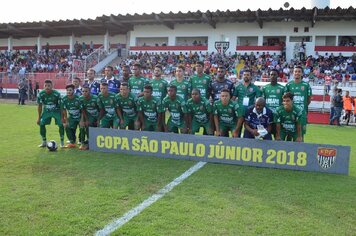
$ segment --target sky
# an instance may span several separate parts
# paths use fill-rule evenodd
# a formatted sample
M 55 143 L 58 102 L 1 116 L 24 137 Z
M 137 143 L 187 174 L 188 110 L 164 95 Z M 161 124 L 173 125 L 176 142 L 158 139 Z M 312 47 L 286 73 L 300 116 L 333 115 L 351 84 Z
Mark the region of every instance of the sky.
M 39 21 L 66 20 L 67 19 L 94 19 L 99 16 L 105 15 L 132 14 L 171 12 L 175 13 L 179 11 L 185 12 L 192 11 L 200 11 L 204 12 L 208 10 L 213 11 L 220 10 L 224 11 L 229 9 L 231 11 L 252 9 L 250 10 L 263 9 L 278 9 L 283 6 L 285 2 L 289 2 L 290 6 L 299 9 L 303 7 L 311 8 L 311 0 L 219 0 L 180 0 L 176 1 L 164 0 L 98 0 L 100 1 L 66 0 L 55 1 L 47 0 L 6 0 L 1 2 L 1 7 L 2 11 L 0 15 L 0 23 L 13 23 Z M 339 7 L 346 8 L 352 6 L 356 8 L 356 0 L 330 0 L 330 7 L 335 8 Z M 326 0 L 319 0 L 320 3 Z

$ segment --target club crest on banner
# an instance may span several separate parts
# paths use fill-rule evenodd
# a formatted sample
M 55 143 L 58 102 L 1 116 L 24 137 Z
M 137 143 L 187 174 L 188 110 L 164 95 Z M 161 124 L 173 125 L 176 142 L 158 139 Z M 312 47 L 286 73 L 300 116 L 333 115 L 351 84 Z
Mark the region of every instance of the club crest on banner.
M 323 168 L 323 169 L 327 169 L 331 167 L 335 162 L 337 153 L 337 150 L 333 148 L 318 148 L 317 157 L 318 162 L 319 166 Z
M 226 53 L 226 52 L 229 47 L 229 42 L 221 41 L 216 41 L 215 44 L 215 49 L 216 49 L 218 53 L 222 54 Z

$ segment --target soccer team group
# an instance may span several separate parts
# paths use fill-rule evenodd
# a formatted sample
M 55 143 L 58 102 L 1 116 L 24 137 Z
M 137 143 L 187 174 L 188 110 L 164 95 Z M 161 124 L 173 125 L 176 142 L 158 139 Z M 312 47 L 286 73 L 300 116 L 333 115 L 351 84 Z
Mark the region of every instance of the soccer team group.
M 75 148 L 77 141 L 81 144 L 79 148 L 85 151 L 88 147 L 89 127 L 94 127 L 194 134 L 202 130 L 203 134 L 208 135 L 269 139 L 302 142 L 306 132 L 307 114 L 312 94 L 310 85 L 302 80 L 303 74 L 303 67 L 295 67 L 293 73 L 294 79 L 284 86 L 278 83 L 278 70 L 270 70 L 270 83 L 260 88 L 253 84 L 251 80 L 251 71 L 247 70 L 243 71 L 242 82 L 235 86 L 230 80 L 226 79 L 226 68 L 219 66 L 215 80 L 204 72 L 204 65 L 201 61 L 195 65 L 196 73 L 188 79 L 184 78 L 185 66 L 177 66 L 174 79 L 169 84 L 162 76 L 162 68 L 159 64 L 155 66 L 152 79 L 144 78 L 141 74 L 141 64 L 134 64 L 132 68 L 124 65 L 121 80 L 116 79 L 113 75 L 113 68 L 109 66 L 105 68 L 105 77 L 99 82 L 95 80 L 95 70 L 89 69 L 87 73 L 87 81 L 80 88 L 80 78 L 75 78 L 66 88 L 66 95 L 62 97 L 58 91 L 53 88 L 52 80 L 45 80 L 44 88 L 37 96 L 38 112 L 38 118 L 37 123 L 40 127 L 42 142 L 38 147 L 47 147 L 46 126 L 54 119 L 59 128 L 60 140 L 60 147 Z M 65 132 L 69 143 L 64 145 L 64 138 Z M 79 126 L 79 140 L 77 140 L 77 131 Z

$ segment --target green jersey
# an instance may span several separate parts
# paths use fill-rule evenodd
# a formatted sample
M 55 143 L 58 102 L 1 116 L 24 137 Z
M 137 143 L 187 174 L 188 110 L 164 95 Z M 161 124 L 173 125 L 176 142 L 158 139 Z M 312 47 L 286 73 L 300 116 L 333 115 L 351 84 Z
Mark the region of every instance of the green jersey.
M 98 105 L 99 109 L 104 109 L 105 113 L 105 117 L 111 119 L 117 117 L 116 109 L 117 107 L 115 95 L 114 93 L 109 92 L 107 97 L 106 95 L 106 98 L 101 92 L 98 96 Z
M 210 76 L 206 74 L 202 74 L 201 78 L 197 75 L 193 75 L 190 80 L 191 82 L 191 88 L 193 89 L 195 88 L 200 90 L 201 96 L 209 99 L 211 91 L 211 78 Z
M 63 97 L 61 105 L 62 109 L 68 110 L 67 111 L 68 113 L 68 117 L 77 120 L 79 120 L 81 116 L 81 112 L 82 108 L 81 102 L 78 96 L 74 95 L 74 97 L 73 98 L 69 98 L 67 95 Z
M 137 117 L 136 106 L 136 100 L 137 100 L 134 94 L 130 93 L 129 92 L 128 97 L 124 98 L 121 94 L 117 94 L 116 96 L 116 100 L 117 104 L 120 108 L 122 112 L 123 116 L 125 116 L 129 118 L 134 119 Z
M 230 100 L 228 104 L 227 105 L 223 105 L 221 101 L 221 100 L 214 102 L 213 111 L 215 116 L 216 115 L 217 115 L 219 119 L 219 123 L 222 124 L 231 126 L 232 125 L 236 125 L 238 117 L 242 117 L 243 115 L 243 111 L 242 106 L 240 106 L 237 102 Z
M 161 78 L 162 79 L 153 79 L 150 81 L 150 85 L 151 85 L 153 89 L 152 94 L 153 97 L 157 98 L 161 101 L 165 98 L 167 94 L 167 90 L 168 82 L 165 80 Z
M 169 120 L 174 124 L 176 125 L 180 125 L 184 123 L 184 114 L 188 112 L 186 106 L 185 102 L 182 98 L 178 96 L 173 100 L 170 97 L 166 96 L 163 100 L 162 104 L 163 108 L 168 110 L 170 112 L 170 116 Z
M 172 81 L 171 81 L 170 85 L 173 85 L 177 87 L 177 95 L 183 99 L 185 101 L 187 101 L 190 96 L 191 92 L 191 85 L 190 81 L 184 79 L 180 82 L 176 79 Z
M 296 133 L 297 131 L 297 123 L 301 123 L 302 112 L 297 106 L 293 105 L 292 111 L 288 112 L 285 110 L 284 106 L 281 106 L 276 109 L 276 113 L 274 116 L 274 122 L 276 123 L 280 123 L 281 127 L 281 129 L 286 131 L 288 133 Z
M 144 118 L 145 120 L 150 122 L 157 123 L 158 121 L 158 113 L 163 113 L 164 111 L 162 104 L 160 100 L 154 97 L 153 96 L 150 100 L 146 100 L 144 97 L 140 97 L 137 102 L 137 111 L 139 111 L 143 112 Z
M 61 108 L 61 97 L 60 93 L 56 90 L 52 90 L 51 93 L 47 94 L 44 89 L 43 91 L 40 91 L 37 97 L 37 104 L 42 104 L 43 113 L 46 112 L 59 112 Z
M 192 115 L 193 118 L 191 118 L 201 124 L 205 124 L 205 123 L 209 122 L 210 116 L 209 118 L 209 113 L 212 113 L 212 106 L 208 100 L 202 97 L 201 96 L 200 102 L 196 103 L 197 102 L 194 102 L 192 98 L 187 101 L 187 108 L 188 112 Z
M 248 107 L 254 104 L 256 98 L 261 97 L 261 92 L 259 88 L 255 85 L 251 83 L 247 86 L 243 85 L 245 84 L 240 84 L 236 86 L 233 94 L 237 99 L 239 105 L 243 105 L 244 107 Z
M 262 96 L 265 98 L 266 104 L 267 107 L 272 110 L 273 113 L 276 113 L 276 109 L 282 105 L 283 99 L 282 97 L 285 92 L 285 87 L 282 85 L 277 83 L 276 85 L 268 84 L 262 88 Z
M 97 103 L 98 97 L 95 95 L 90 95 L 90 97 L 88 99 L 83 96 L 80 97 L 80 99 L 82 106 L 83 109 L 87 115 L 88 116 L 95 118 L 98 118 L 99 112 L 99 108 Z
M 302 81 L 299 83 L 295 83 L 295 81 L 290 81 L 292 82 L 287 83 L 286 88 L 286 92 L 290 92 L 294 94 L 293 101 L 294 105 L 296 105 L 302 112 L 305 117 L 308 111 L 308 96 L 309 98 L 312 94 L 312 91 L 310 85 L 307 83 L 303 81 Z
M 135 95 L 138 99 L 138 95 L 142 92 L 143 92 L 144 87 L 147 83 L 147 79 L 143 77 L 137 77 L 131 76 L 128 82 L 128 83 L 131 93 Z

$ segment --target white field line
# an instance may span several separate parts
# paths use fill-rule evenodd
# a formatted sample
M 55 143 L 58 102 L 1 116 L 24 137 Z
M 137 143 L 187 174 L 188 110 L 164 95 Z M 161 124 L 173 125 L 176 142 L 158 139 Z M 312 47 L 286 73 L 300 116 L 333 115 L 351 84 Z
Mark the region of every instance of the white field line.
M 141 213 L 143 210 L 151 205 L 161 198 L 175 187 L 178 185 L 192 174 L 199 170 L 201 168 L 207 163 L 205 162 L 199 162 L 193 166 L 185 172 L 182 175 L 178 177 L 161 189 L 156 193 L 151 196 L 135 207 L 130 210 L 121 217 L 115 220 L 107 225 L 102 229 L 96 232 L 95 234 L 96 236 L 109 235 L 117 229 L 119 228 L 129 221 L 134 217 Z

